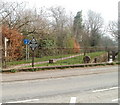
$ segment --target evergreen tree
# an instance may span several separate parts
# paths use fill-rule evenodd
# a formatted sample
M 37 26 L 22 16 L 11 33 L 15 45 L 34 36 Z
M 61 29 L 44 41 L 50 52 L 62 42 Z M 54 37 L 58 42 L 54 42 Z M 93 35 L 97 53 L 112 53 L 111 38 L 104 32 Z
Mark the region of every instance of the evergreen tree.
M 82 18 L 82 11 L 78 11 L 80 12 L 77 12 L 76 16 L 74 18 L 73 28 L 75 40 L 76 38 L 78 43 L 79 42 L 80 42 L 81 39 L 82 41 L 82 34 L 81 33 L 83 28 L 82 21 L 83 21 Z

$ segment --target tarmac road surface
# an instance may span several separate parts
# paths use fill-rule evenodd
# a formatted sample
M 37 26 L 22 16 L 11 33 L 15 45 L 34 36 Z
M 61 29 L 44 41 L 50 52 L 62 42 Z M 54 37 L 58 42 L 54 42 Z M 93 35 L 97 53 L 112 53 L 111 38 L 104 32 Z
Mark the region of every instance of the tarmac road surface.
M 73 69 L 69 71 L 67 68 L 67 70 L 57 71 L 57 75 L 62 73 L 67 75 L 66 72 L 71 72 L 76 71 L 75 73 L 79 74 L 77 75 L 73 75 L 70 73 L 71 75 L 64 77 L 66 76 L 55 78 L 38 79 L 19 81 L 13 81 L 13 77 L 11 80 L 11 82 L 6 80 L 6 83 L 4 79 L 2 83 L 2 103 L 69 103 L 72 99 L 73 97 L 76 103 L 117 103 L 118 101 L 118 66 L 107 66 L 103 67 L 97 67 L 95 71 L 94 69 L 96 68 L 94 66 L 92 69 L 92 67 L 85 71 L 83 72 L 87 72 L 88 71 L 87 75 L 85 74 L 80 75 L 80 68 L 71 68 Z M 43 73 L 47 74 L 51 72 L 50 71 L 47 71 Z M 106 71 L 107 69 L 107 72 L 101 72 L 97 73 L 97 71 Z M 12 75 L 10 74 L 4 74 L 4 76 L 8 75 Z M 93 70 L 94 71 L 96 72 L 95 73 L 93 73 Z M 17 75 L 19 74 L 15 74 L 13 75 Z M 34 72 L 33 75 L 35 75 Z M 15 76 L 14 80 L 16 78 Z M 92 71 L 92 73 L 90 72 L 91 71 Z

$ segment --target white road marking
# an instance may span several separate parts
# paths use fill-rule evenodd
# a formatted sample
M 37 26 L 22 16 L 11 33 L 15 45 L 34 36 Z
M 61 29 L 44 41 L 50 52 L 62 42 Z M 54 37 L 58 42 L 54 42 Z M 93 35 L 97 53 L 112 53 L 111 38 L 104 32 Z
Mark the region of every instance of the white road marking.
M 118 99 L 113 99 L 112 102 L 118 101 Z
M 70 104 L 71 105 L 75 105 L 76 101 L 76 97 L 71 97 Z
M 34 101 L 39 101 L 39 99 L 30 99 L 28 100 L 17 101 L 9 102 L 5 102 L 8 103 L 22 103 Z
M 118 89 L 118 87 L 113 87 L 111 88 L 103 89 L 91 91 L 94 92 L 99 92 L 111 90 L 116 89 Z

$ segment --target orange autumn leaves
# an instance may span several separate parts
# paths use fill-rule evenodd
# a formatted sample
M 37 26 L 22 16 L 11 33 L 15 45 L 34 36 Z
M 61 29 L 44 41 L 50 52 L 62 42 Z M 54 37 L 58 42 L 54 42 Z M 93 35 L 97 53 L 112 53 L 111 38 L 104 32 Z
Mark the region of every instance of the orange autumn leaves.
M 74 51 L 75 53 L 79 53 L 80 51 L 80 46 L 78 42 L 74 39 L 73 38 L 74 42 Z
M 23 43 L 22 45 L 23 41 L 23 35 L 22 35 L 15 29 L 10 29 L 7 27 L 3 26 L 2 29 L 3 42 L 4 44 L 4 37 L 5 37 L 10 40 L 7 42 L 7 59 L 12 60 L 18 60 L 22 57 L 22 53 L 23 45 L 22 47 Z
M 19 33 L 16 29 L 11 29 L 5 26 L 2 26 L 2 30 L 3 44 L 2 43 L 4 49 L 5 48 L 4 44 L 5 46 L 4 42 L 5 36 L 9 41 L 7 43 L 7 60 L 18 60 L 22 58 L 23 58 L 24 53 L 22 52 L 24 52 L 23 48 L 24 48 L 23 44 L 23 40 L 24 36 Z M 78 53 L 80 50 L 80 46 L 75 39 L 76 38 L 72 38 L 73 45 L 73 49 L 71 50 L 75 53 Z

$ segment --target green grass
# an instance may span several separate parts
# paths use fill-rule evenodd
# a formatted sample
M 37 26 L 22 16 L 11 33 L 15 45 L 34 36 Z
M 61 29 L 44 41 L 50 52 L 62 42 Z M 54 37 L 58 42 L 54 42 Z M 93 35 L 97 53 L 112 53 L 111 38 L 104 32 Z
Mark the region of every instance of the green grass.
M 85 56 L 82 55 L 80 56 L 79 56 L 72 58 L 64 60 L 61 60 L 56 62 L 52 64 L 50 64 L 48 63 L 35 65 L 35 67 L 44 66 L 49 66 L 62 65 L 67 65 L 78 64 L 82 64 L 83 62 L 83 57 Z M 103 54 L 105 54 L 105 52 L 93 52 L 95 53 L 91 53 L 87 54 L 88 57 L 89 55 L 91 59 L 95 59 L 94 58 Z M 30 67 L 32 66 L 27 66 Z
M 119 51 L 117 60 L 120 62 L 120 53 Z
M 64 55 L 50 56 L 45 56 L 41 58 L 34 58 L 35 63 L 36 62 L 47 61 L 50 59 L 55 59 L 65 57 L 67 57 L 72 55 L 76 55 L 74 54 L 66 54 L 68 55 Z M 13 66 L 22 64 L 31 63 L 32 61 L 32 59 L 30 59 L 26 61 L 26 60 L 15 61 L 7 62 L 7 66 Z
M 11 73 L 13 73 L 17 72 L 17 71 L 13 69 L 12 68 Z

